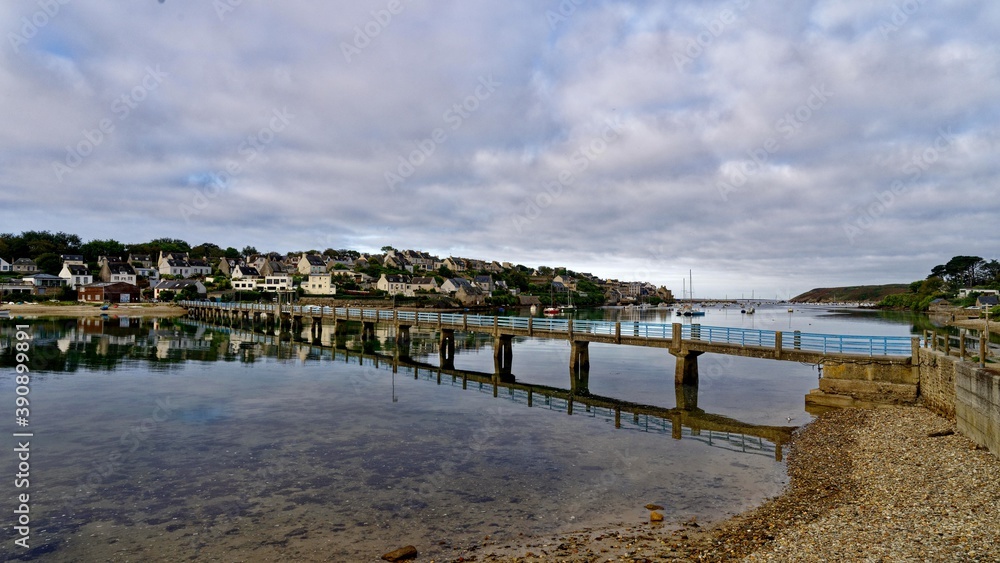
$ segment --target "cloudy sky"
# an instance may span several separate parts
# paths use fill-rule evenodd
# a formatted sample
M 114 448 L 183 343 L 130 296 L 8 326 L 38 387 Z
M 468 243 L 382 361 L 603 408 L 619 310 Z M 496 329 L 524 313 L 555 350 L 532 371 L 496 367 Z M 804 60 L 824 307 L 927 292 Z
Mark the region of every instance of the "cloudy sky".
M 42 0 L 0 3 L 3 134 L 0 138 L 0 232 L 41 229 L 137 243 L 160 237 L 281 251 L 340 248 L 376 251 L 384 245 L 532 265 L 562 265 L 608 277 L 646 280 L 678 289 L 691 268 L 697 294 L 787 296 L 818 286 L 913 281 L 957 253 L 1000 258 L 1000 199 L 997 188 L 1000 97 L 1000 3 L 985 1 L 651 1 L 553 0 L 501 2 L 405 0 L 297 1 L 183 0 L 112 2 Z

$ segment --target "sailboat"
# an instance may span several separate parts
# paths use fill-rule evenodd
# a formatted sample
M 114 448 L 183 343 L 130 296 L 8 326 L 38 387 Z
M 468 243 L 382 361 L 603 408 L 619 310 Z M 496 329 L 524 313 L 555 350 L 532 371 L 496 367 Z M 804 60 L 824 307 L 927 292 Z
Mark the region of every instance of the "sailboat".
M 704 316 L 705 312 L 699 309 L 693 307 L 693 280 L 691 270 L 689 270 L 689 278 L 687 288 L 691 302 L 684 305 L 678 310 L 677 314 L 680 316 L 692 317 L 697 316 Z
M 543 308 L 543 315 L 556 315 L 560 313 L 559 308 L 555 306 L 554 299 L 554 292 L 550 286 L 550 306 Z

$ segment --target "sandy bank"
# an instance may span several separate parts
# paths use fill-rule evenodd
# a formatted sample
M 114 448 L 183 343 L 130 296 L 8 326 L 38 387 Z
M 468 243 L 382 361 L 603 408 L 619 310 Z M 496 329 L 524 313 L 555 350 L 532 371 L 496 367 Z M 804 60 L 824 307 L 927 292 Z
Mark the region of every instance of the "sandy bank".
M 19 305 L 0 304 L 0 310 L 9 310 L 11 318 L 22 317 L 28 318 L 43 317 L 97 317 L 105 314 L 110 316 L 149 317 L 173 317 L 185 315 L 186 310 L 178 306 L 167 304 L 129 304 L 102 310 L 97 305 L 65 305 L 30 303 Z

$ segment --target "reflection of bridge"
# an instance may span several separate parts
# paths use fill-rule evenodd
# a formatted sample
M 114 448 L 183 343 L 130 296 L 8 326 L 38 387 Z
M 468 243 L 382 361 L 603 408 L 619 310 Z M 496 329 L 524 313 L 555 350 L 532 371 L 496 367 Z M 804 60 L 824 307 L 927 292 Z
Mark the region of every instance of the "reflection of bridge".
M 587 394 L 581 395 L 578 390 L 528 384 L 496 374 L 442 367 L 416 361 L 402 354 L 400 349 L 392 356 L 353 351 L 313 342 L 298 341 L 290 342 L 279 336 L 223 327 L 214 327 L 245 343 L 254 343 L 279 349 L 294 347 L 303 352 L 300 356 L 320 359 L 324 357 L 398 373 L 402 371 L 412 373 L 414 378 L 484 392 L 491 392 L 494 397 L 503 398 L 530 408 L 536 407 L 565 412 L 569 415 L 586 416 L 613 421 L 616 428 L 670 434 L 674 439 L 692 438 L 712 446 L 753 454 L 773 456 L 780 461 L 783 454 L 782 447 L 790 441 L 794 427 L 771 426 L 750 424 L 720 415 L 706 413 L 698 408 L 667 408 L 623 401 L 613 398 Z M 684 399 L 678 396 L 678 405 L 684 405 Z
M 818 391 L 807 396 L 807 404 L 840 404 L 853 399 L 900 402 L 913 402 L 917 397 L 919 339 L 907 337 L 838 335 L 705 326 L 638 322 L 620 322 L 505 316 L 493 316 L 378 309 L 340 308 L 307 306 L 243 304 L 190 301 L 182 303 L 193 317 L 220 322 L 265 321 L 295 327 L 311 321 L 314 329 L 324 323 L 361 322 L 363 339 L 373 339 L 376 324 L 394 326 L 397 342 L 408 342 L 411 327 L 433 328 L 441 332 L 439 347 L 442 368 L 454 367 L 455 331 L 490 334 L 494 340 L 494 360 L 497 374 L 510 374 L 513 354 L 512 339 L 517 336 L 563 339 L 571 342 L 570 371 L 578 386 L 585 388 L 589 371 L 589 346 L 590 342 L 663 348 L 676 358 L 675 381 L 676 386 L 698 386 L 698 357 L 705 352 L 825 365 L 826 370 Z

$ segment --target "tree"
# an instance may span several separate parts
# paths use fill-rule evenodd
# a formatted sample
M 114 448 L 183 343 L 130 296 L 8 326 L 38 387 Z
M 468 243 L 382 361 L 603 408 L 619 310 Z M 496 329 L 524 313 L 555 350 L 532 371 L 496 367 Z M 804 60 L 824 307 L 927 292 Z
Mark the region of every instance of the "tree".
M 447 266 L 441 265 L 438 270 L 438 275 L 446 279 L 454 278 L 455 274 Z
M 247 257 L 253 255 L 259 254 L 258 250 L 255 247 L 247 245 L 241 250 L 242 256 Z
M 35 260 L 36 265 L 41 272 L 53 275 L 58 275 L 62 268 L 62 261 L 59 255 L 54 253 L 48 253 L 38 256 Z
M 227 247 L 224 252 L 224 257 L 228 259 L 233 260 L 240 258 L 240 252 L 233 247 Z
M 226 253 L 217 244 L 206 242 L 191 249 L 189 254 L 193 257 L 202 258 L 200 257 L 217 258 L 221 257 Z
M 165 302 L 173 301 L 175 297 L 175 293 L 171 290 L 163 290 L 159 292 L 159 300 Z
M 100 256 L 123 256 L 126 252 L 125 245 L 115 240 L 111 239 L 103 240 L 96 239 L 86 243 L 81 246 L 81 251 L 86 261 L 91 262 L 96 262 Z
M 388 245 L 381 247 L 381 251 L 385 253 L 387 253 L 391 251 L 393 252 L 397 252 L 397 249 L 392 246 Z

